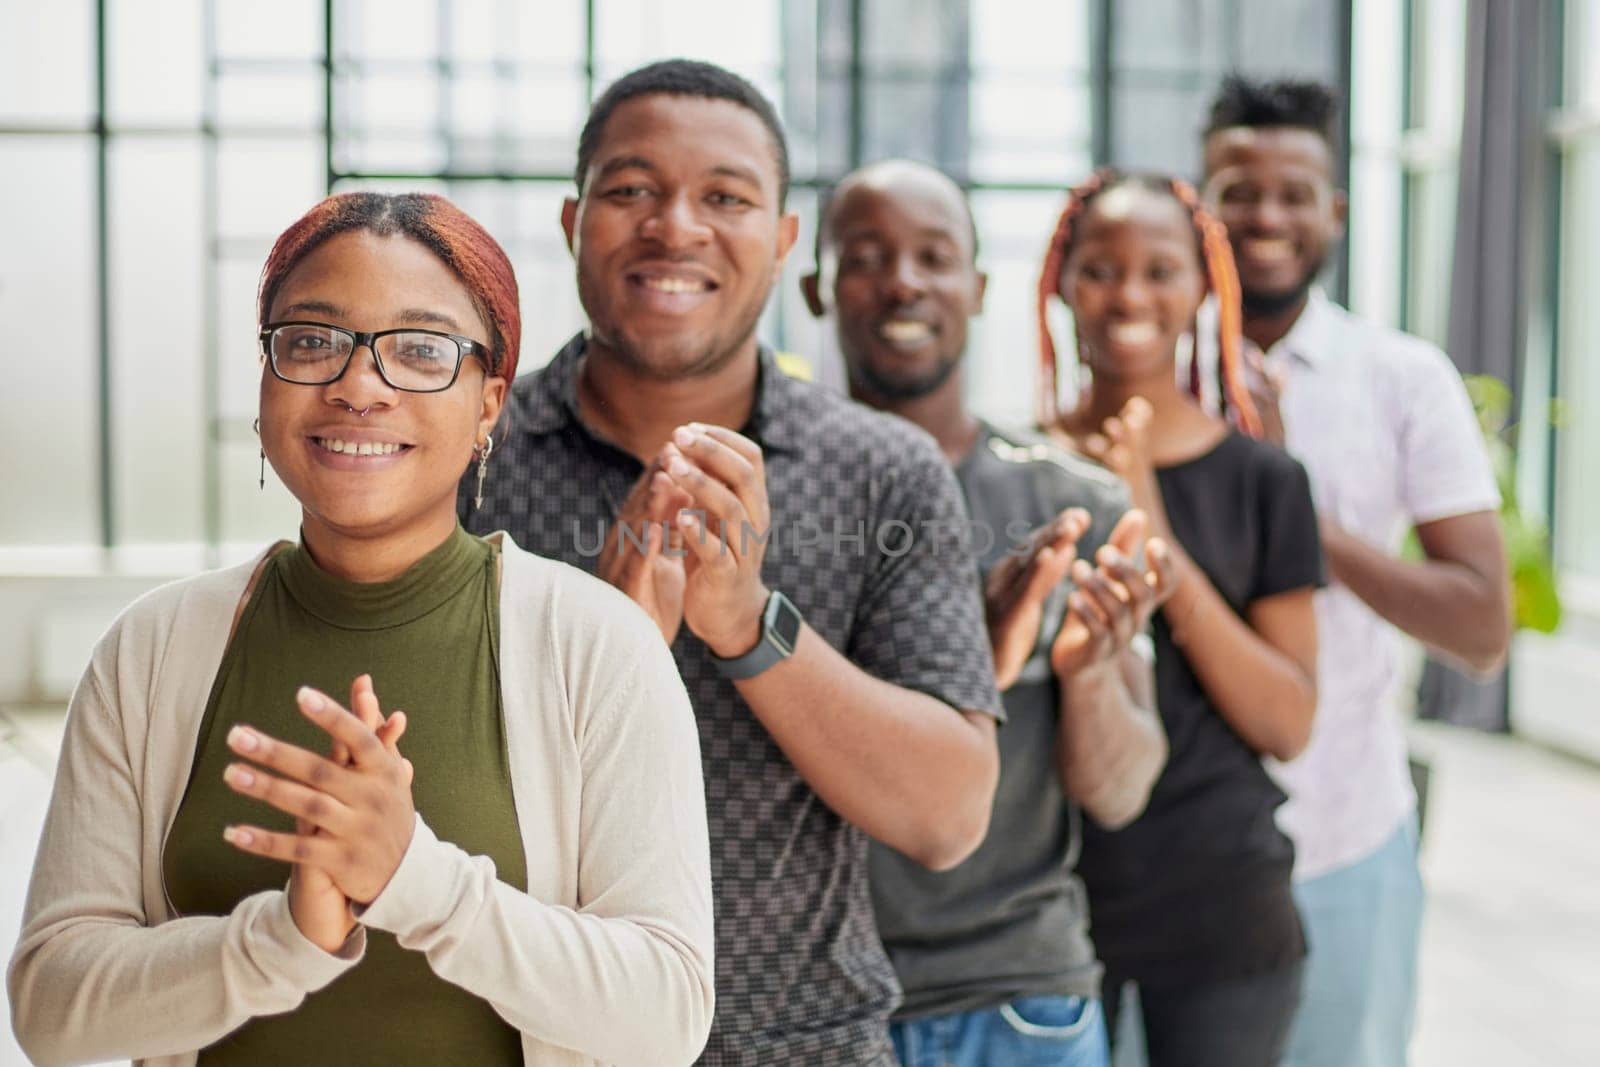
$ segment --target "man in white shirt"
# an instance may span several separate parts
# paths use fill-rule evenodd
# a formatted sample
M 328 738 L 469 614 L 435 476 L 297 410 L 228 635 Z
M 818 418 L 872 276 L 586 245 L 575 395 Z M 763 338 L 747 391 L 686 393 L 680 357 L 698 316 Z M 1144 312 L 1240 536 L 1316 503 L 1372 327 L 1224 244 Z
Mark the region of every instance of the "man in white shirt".
M 1509 641 L 1509 594 L 1494 477 L 1460 376 L 1443 352 L 1427 342 L 1361 319 L 1330 301 L 1314 284 L 1332 244 L 1343 236 L 1347 200 L 1335 183 L 1334 93 L 1306 82 L 1253 83 L 1230 77 L 1214 102 L 1204 139 L 1204 200 L 1228 227 L 1242 283 L 1246 339 L 1262 358 L 1260 407 L 1268 430 L 1310 473 L 1331 585 L 1318 595 L 1319 705 L 1310 746 L 1296 761 L 1272 768 L 1290 797 L 1278 818 L 1296 845 L 1295 889 L 1311 949 L 1289 1061 L 1295 1067 L 1384 1067 L 1405 1064 L 1412 1019 L 1423 892 L 1416 860 L 1416 819 L 1402 727 L 1393 705 L 1395 627 L 1476 672 L 1492 672 L 1503 662 Z M 1426 559 L 1403 561 L 1397 554 L 1408 529 L 1415 529 Z

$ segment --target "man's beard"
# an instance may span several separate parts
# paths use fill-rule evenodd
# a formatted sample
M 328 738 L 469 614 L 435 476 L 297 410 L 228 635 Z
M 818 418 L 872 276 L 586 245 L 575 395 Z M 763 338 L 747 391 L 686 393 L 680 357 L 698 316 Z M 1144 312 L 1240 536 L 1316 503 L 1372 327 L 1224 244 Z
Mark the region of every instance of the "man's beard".
M 638 377 L 659 382 L 670 382 L 710 375 L 726 367 L 753 337 L 769 294 L 763 294 L 760 302 L 744 311 L 737 329 L 731 332 L 717 331 L 699 341 L 671 342 L 647 335 L 631 339 L 624 324 L 613 321 L 603 329 L 598 328 L 591 308 L 597 305 L 588 282 L 580 271 L 578 279 L 580 302 L 590 320 L 589 336 L 591 344 L 598 343 L 611 353 L 617 361 Z
M 851 368 L 851 376 L 871 397 L 888 402 L 903 402 L 919 399 L 935 392 L 947 382 L 959 364 L 960 355 L 940 361 L 926 372 L 915 375 L 887 375 L 878 372 L 867 359 L 855 362 Z
M 1297 284 L 1284 290 L 1272 291 L 1251 290 L 1245 287 L 1242 292 L 1242 304 L 1244 313 L 1249 317 L 1273 318 L 1287 313 L 1304 301 L 1320 275 L 1326 263 L 1326 256 L 1318 260 L 1303 276 Z
M 653 338 L 646 338 L 643 344 L 634 344 L 621 330 L 610 336 L 597 337 L 591 325 L 590 336 L 605 346 L 619 363 L 640 378 L 662 382 L 671 382 L 710 375 L 724 368 L 738 354 L 754 333 L 756 322 L 752 322 L 732 345 L 721 344 L 722 338 L 714 336 L 698 347 L 685 346 L 680 350 L 663 353 L 661 343 Z

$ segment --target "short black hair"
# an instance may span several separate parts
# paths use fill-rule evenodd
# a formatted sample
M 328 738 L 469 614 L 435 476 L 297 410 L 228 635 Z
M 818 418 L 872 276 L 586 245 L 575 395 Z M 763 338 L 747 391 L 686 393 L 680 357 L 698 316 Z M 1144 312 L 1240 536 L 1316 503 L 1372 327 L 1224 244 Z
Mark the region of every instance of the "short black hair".
M 824 248 L 831 245 L 832 212 L 840 188 L 862 171 L 867 170 L 879 164 L 868 164 L 848 173 L 842 178 L 826 186 L 819 195 L 819 206 L 813 251 L 814 261 L 820 266 Z M 971 245 L 971 263 L 976 265 L 980 256 L 980 240 L 975 216 L 970 197 L 960 183 L 951 178 L 959 191 Z M 948 174 L 929 164 L 922 164 L 930 170 L 949 178 Z M 915 160 L 888 160 L 884 162 L 921 163 Z
M 1338 94 L 1330 87 L 1316 81 L 1287 79 L 1271 81 L 1255 81 L 1236 74 L 1226 77 L 1211 106 L 1204 136 L 1208 137 L 1221 130 L 1238 127 L 1285 127 L 1309 130 L 1321 136 L 1331 148 L 1336 148 L 1340 139 L 1334 123 L 1339 110 Z
M 579 137 L 575 179 L 581 196 L 587 172 L 610 116 L 619 105 L 634 98 L 662 94 L 687 96 L 730 101 L 749 110 L 758 117 L 771 135 L 779 179 L 779 210 L 785 206 L 791 177 L 787 143 L 781 122 L 771 102 L 747 80 L 721 67 L 706 62 L 684 59 L 667 59 L 639 68 L 612 83 L 592 105 Z

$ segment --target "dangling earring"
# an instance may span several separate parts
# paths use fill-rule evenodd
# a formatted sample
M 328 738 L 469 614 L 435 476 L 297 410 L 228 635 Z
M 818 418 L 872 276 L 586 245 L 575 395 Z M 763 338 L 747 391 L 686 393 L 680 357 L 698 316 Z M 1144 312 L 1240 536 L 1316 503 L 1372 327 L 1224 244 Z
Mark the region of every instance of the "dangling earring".
M 1073 382 L 1074 392 L 1072 402 L 1074 411 L 1088 392 L 1092 384 L 1093 376 L 1092 369 L 1088 361 L 1083 358 L 1084 350 L 1082 346 L 1078 344 L 1075 337 Z
M 264 448 L 258 448 L 260 461 L 260 467 L 258 479 L 258 489 L 264 490 L 265 470 L 265 459 Z M 260 430 L 260 420 L 258 416 L 252 423 L 252 430 L 259 438 Z
M 474 501 L 474 510 L 481 509 L 483 497 L 483 489 L 487 472 L 487 464 L 493 448 L 493 442 L 492 435 L 487 434 L 483 446 L 474 446 L 474 451 L 478 457 L 478 462 L 476 478 L 476 489 Z

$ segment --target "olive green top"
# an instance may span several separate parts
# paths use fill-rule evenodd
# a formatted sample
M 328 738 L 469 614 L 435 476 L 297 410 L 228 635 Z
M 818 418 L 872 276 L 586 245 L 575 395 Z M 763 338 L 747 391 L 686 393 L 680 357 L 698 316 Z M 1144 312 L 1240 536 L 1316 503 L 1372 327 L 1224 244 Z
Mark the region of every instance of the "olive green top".
M 370 673 L 384 713 L 405 709 L 409 724 L 399 747 L 414 764 L 413 803 L 438 838 L 494 860 L 500 879 L 525 891 L 527 879 L 507 756 L 499 671 L 497 547 L 459 529 L 395 581 L 365 584 L 339 580 L 319 568 L 301 544 L 270 557 L 222 659 L 199 729 L 193 769 L 163 852 L 163 874 L 171 904 L 179 915 L 225 915 L 248 895 L 287 884 L 285 865 L 237 851 L 220 837 L 225 825 L 242 822 L 290 831 L 293 819 L 229 789 L 221 774 L 234 757 L 224 741 L 234 723 L 247 723 L 272 736 L 317 751 L 328 751 L 330 738 L 298 712 L 293 693 L 302 685 L 317 687 L 346 705 L 355 676 Z M 391 934 L 369 929 L 366 955 L 354 968 L 286 1014 L 256 1017 L 199 1054 L 204 1064 L 523 1063 L 521 1036 L 482 999 L 436 976 L 423 953 L 403 950 Z

